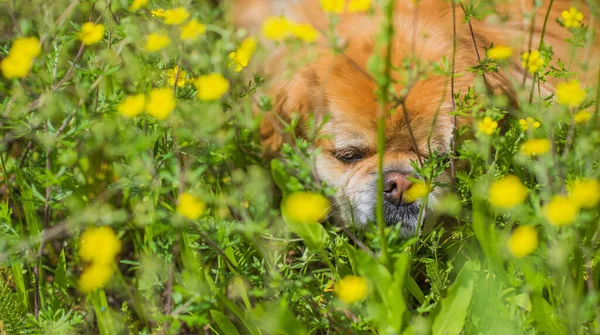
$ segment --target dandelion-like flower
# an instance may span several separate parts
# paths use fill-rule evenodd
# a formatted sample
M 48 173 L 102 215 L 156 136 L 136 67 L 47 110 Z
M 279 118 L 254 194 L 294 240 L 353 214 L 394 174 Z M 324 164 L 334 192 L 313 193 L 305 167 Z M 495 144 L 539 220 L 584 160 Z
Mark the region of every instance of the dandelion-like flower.
M 262 32 L 264 36 L 268 39 L 276 41 L 281 41 L 285 39 L 290 33 L 291 22 L 286 18 L 282 16 L 272 16 L 265 19 L 262 24 Z
M 183 7 L 176 7 L 178 8 L 171 9 L 164 11 L 163 20 L 164 18 L 164 23 L 168 25 L 179 25 L 183 23 L 190 15 L 190 13 Z
M 351 13 L 356 12 L 365 12 L 371 7 L 372 1 L 373 0 L 351 0 L 348 4 L 347 10 Z
M 177 85 L 178 87 L 182 87 L 185 85 L 186 81 L 186 75 L 187 75 L 186 71 L 180 70 L 178 66 L 176 66 L 172 69 L 169 69 L 167 72 L 168 79 L 168 83 L 171 87 L 175 85 L 176 76 L 177 78 Z
M 538 50 L 534 50 L 530 52 L 525 52 L 522 56 L 522 65 L 529 73 L 534 73 L 540 70 L 545 63 L 545 60 Z
M 147 36 L 146 42 L 145 49 L 150 52 L 155 52 L 160 50 L 169 46 L 171 42 L 171 39 L 166 35 L 158 33 L 152 33 Z
M 236 72 L 239 72 L 248 65 L 251 58 L 255 51 L 257 46 L 257 42 L 256 38 L 252 37 L 248 37 L 243 40 L 239 47 L 236 51 L 230 53 L 229 56 Z
M 498 122 L 494 120 L 490 117 L 486 116 L 483 120 L 478 123 L 478 128 L 479 132 L 489 135 L 492 135 L 496 130 L 498 126 Z
M 148 2 L 148 0 L 134 0 L 130 7 L 129 8 L 130 11 L 134 11 L 142 8 L 146 6 Z
M 222 74 L 218 73 L 211 73 L 211 74 L 200 76 L 195 80 L 194 79 L 194 84 L 198 91 L 198 96 L 201 101 L 212 101 L 220 99 L 224 95 L 228 92 L 230 85 L 226 78 L 224 78 Z
M 161 8 L 155 10 L 151 10 L 151 15 L 155 18 L 163 18 L 165 15 L 165 10 Z
M 591 118 L 592 115 L 590 111 L 579 111 L 573 115 L 574 122 L 577 124 L 580 124 L 588 122 Z
M 542 155 L 548 152 L 551 148 L 551 144 L 549 140 L 545 139 L 531 139 L 522 144 L 520 150 L 521 154 L 528 156 L 537 156 Z
M 564 26 L 568 28 L 575 28 L 580 26 L 583 19 L 584 18 L 582 13 L 578 11 L 575 7 L 572 7 L 568 10 L 564 10 L 561 14 L 561 16 L 563 20 Z
M 315 41 L 319 38 L 320 34 L 312 25 L 308 24 L 291 24 L 291 33 L 297 38 L 305 42 L 310 43 Z
M 510 252 L 514 257 L 518 258 L 522 258 L 530 254 L 537 249 L 539 243 L 538 238 L 538 234 L 536 230 L 533 226 L 520 226 L 515 229 L 512 233 L 507 243 L 507 247 Z
M 571 107 L 575 107 L 581 104 L 585 99 L 586 93 L 584 89 L 579 84 L 578 80 L 572 80 L 568 82 L 563 82 L 559 83 L 556 87 L 556 95 L 558 103 L 565 106 Z
M 332 13 L 341 14 L 344 10 L 346 0 L 320 0 L 320 3 L 322 8 L 325 12 Z
M 205 212 L 206 208 L 206 203 L 203 201 L 186 192 L 180 194 L 177 200 L 176 212 L 181 215 L 191 220 L 196 220 Z
M 82 25 L 81 30 L 78 34 L 79 39 L 86 45 L 90 45 L 98 42 L 102 40 L 104 33 L 105 29 L 104 25 L 100 24 L 95 24 L 91 22 L 87 22 Z
M 541 126 L 540 122 L 539 122 L 535 120 L 531 117 L 527 117 L 526 119 L 521 119 L 519 120 L 519 124 L 522 130 L 526 131 L 530 129 L 536 129 L 540 127 Z
M 36 57 L 41 53 L 41 49 L 40 42 L 37 38 L 33 37 L 27 37 L 23 38 L 19 38 L 14 40 L 9 51 L 10 55 L 16 56 L 24 58 L 32 59 Z
M 176 106 L 175 98 L 173 92 L 171 88 L 159 88 L 151 90 L 149 97 L 146 109 L 148 114 L 160 120 L 164 120 L 172 113 Z
M 518 177 L 513 175 L 507 175 L 501 179 L 493 181 L 490 186 L 488 193 L 488 199 L 491 205 L 497 208 L 504 209 L 510 209 L 524 202 L 527 196 L 528 190 Z
M 185 41 L 191 41 L 196 39 L 200 36 L 206 34 L 206 26 L 194 19 L 192 19 L 185 25 L 181 27 L 180 34 L 180 38 Z
M 577 180 L 570 186 L 568 198 L 578 206 L 581 208 L 593 208 L 597 206 L 600 202 L 600 184 L 597 179 L 586 178 L 584 179 Z
M 339 300 L 346 304 L 351 304 L 362 300 L 366 298 L 368 291 L 368 287 L 367 280 L 363 277 L 356 276 L 352 275 L 349 275 L 342 278 L 335 286 L 335 293 Z
M 308 224 L 317 223 L 326 218 L 330 210 L 331 205 L 328 199 L 324 196 L 320 194 L 311 192 L 295 192 L 285 197 L 282 203 L 282 212 L 288 220 L 295 223 Z
M 30 71 L 34 63 L 35 58 L 41 53 L 41 48 L 39 40 L 34 37 L 27 37 L 23 38 L 19 38 L 13 41 L 9 51 L 9 55 L 0 62 L 0 70 L 3 76 L 8 79 L 17 78 L 25 78 Z
M 408 203 L 412 203 L 419 199 L 426 197 L 431 191 L 431 189 L 425 182 L 420 181 L 414 183 L 404 192 L 403 196 L 403 200 Z
M 512 56 L 513 52 L 512 48 L 505 46 L 501 45 L 497 45 L 487 50 L 487 56 L 490 58 L 499 60 L 503 59 L 506 59 Z
M 85 230 L 80 237 L 79 248 L 80 258 L 84 261 L 101 264 L 112 264 L 116 255 L 121 251 L 122 244 L 112 228 L 105 226 L 99 227 L 91 227 Z
M 122 115 L 129 118 L 132 118 L 140 114 L 144 111 L 145 105 L 145 98 L 144 94 L 136 94 L 138 95 L 128 96 L 120 102 L 116 110 Z
M 545 205 L 542 210 L 544 216 L 548 222 L 552 225 L 556 226 L 560 226 L 572 224 L 575 220 L 577 216 L 579 209 L 576 202 L 564 196 L 558 195 L 552 198 L 550 202 Z
M 109 264 L 93 263 L 84 270 L 79 279 L 78 285 L 80 290 L 85 293 L 91 292 L 102 288 L 108 283 L 114 272 L 114 264 Z

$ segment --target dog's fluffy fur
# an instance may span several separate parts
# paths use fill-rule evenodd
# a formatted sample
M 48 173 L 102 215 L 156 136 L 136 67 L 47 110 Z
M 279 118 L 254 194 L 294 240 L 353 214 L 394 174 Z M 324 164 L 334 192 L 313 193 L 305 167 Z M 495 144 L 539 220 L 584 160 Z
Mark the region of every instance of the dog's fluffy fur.
M 316 145 L 322 149 L 316 159 L 316 175 L 337 189 L 336 204 L 343 221 L 364 225 L 374 221 L 377 192 L 377 117 L 380 107 L 375 94 L 376 84 L 366 72 L 368 60 L 375 51 L 375 39 L 381 26 L 382 15 L 377 8 L 375 15 L 359 14 L 343 14 L 336 31 L 345 44 L 344 54 L 334 54 L 323 40 L 318 43 L 316 58 L 289 77 L 285 77 L 279 61 L 286 52 L 284 48 L 273 52 L 274 56 L 265 63 L 270 65 L 264 72 L 272 84 L 275 116 L 267 115 L 261 127 L 261 135 L 266 153 L 276 153 L 285 140 L 278 119 L 290 120 L 292 113 L 300 113 L 299 135 L 303 137 L 309 116 L 314 115 L 318 125 L 328 115 L 329 121 L 322 127 Z M 450 148 L 453 126 L 450 81 L 447 76 L 430 75 L 413 83 L 410 88 L 398 83 L 392 86 L 397 93 L 409 91 L 404 103 L 389 111 L 385 123 L 386 148 L 384 155 L 384 170 L 400 172 L 409 175 L 414 172 L 411 163 L 417 159 L 403 114 L 407 114 L 420 153 L 426 155 L 430 152 L 446 153 Z M 520 1 L 497 6 L 497 12 L 483 21 L 472 20 L 473 34 L 463 19 L 464 15 L 459 5 L 456 6 L 456 47 L 455 72 L 461 75 L 455 78 L 454 91 L 464 93 L 482 77 L 466 70 L 477 63 L 477 51 L 482 58 L 491 43 L 512 46 L 515 51 L 508 69 L 486 74 L 486 85 L 490 93 L 506 95 L 513 106 L 517 108 L 518 102 L 514 87 L 520 86 L 524 73 L 519 55 L 529 49 L 529 21 L 522 15 L 530 1 Z M 422 64 L 440 63 L 443 57 L 452 60 L 454 35 L 451 3 L 444 0 L 423 0 L 416 6 L 413 0 L 398 0 L 395 7 L 392 61 L 394 67 L 401 68 L 405 59 L 417 59 Z M 259 27 L 259 22 L 268 15 L 284 14 L 298 22 L 307 22 L 324 31 L 327 26 L 326 16 L 319 7 L 318 0 L 242 0 L 237 5 L 234 18 L 239 25 L 251 28 Z M 555 21 L 562 11 L 569 8 L 570 2 L 558 0 L 554 2 L 546 30 L 545 43 L 552 45 L 556 59 L 568 60 L 570 50 L 564 41 L 570 33 Z M 388 224 L 402 223 L 402 233 L 407 236 L 414 234 L 420 205 L 418 201 L 409 205 L 399 206 L 387 203 L 383 213 Z M 547 8 L 547 3 L 536 12 L 531 49 L 537 49 Z M 351 163 L 342 162 L 336 156 L 359 154 L 364 158 Z M 543 94 L 550 94 L 556 81 L 550 80 L 540 88 Z M 395 71 L 393 76 L 400 82 L 407 83 L 409 74 Z M 437 187 L 429 196 L 430 205 L 444 191 Z M 598 53 L 576 58 L 573 63 L 575 70 L 585 57 L 598 57 Z M 451 176 L 446 172 L 437 181 L 448 182 Z M 589 20 L 589 12 L 581 3 L 578 7 Z M 460 117 L 458 125 L 470 122 L 470 118 Z M 581 74 L 580 80 L 585 83 L 593 80 Z M 432 129 L 431 139 L 428 145 L 429 130 Z M 529 75 L 526 88 L 531 86 Z

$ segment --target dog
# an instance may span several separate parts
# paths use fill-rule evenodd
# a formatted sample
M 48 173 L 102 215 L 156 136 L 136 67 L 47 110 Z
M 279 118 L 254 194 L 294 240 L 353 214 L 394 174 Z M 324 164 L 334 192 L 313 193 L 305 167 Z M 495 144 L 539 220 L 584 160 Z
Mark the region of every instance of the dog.
M 454 140 L 454 129 L 473 122 L 468 115 L 455 118 L 451 115 L 455 105 L 451 93 L 465 93 L 483 76 L 467 70 L 482 60 L 490 44 L 511 46 L 515 53 L 509 60 L 509 66 L 499 71 L 485 74 L 485 87 L 491 94 L 507 96 L 513 108 L 520 106 L 516 91 L 525 77 L 525 87 L 530 87 L 532 78 L 523 67 L 519 57 L 525 50 L 538 50 L 548 7 L 547 2 L 534 12 L 534 20 L 524 18 L 524 12 L 533 12 L 530 0 L 495 5 L 496 13 L 481 22 L 473 18 L 467 24 L 462 5 L 442 0 L 397 0 L 394 5 L 393 33 L 391 59 L 394 70 L 392 88 L 402 99 L 401 103 L 393 104 L 385 111 L 385 149 L 383 155 L 383 180 L 384 218 L 387 225 L 401 224 L 401 234 L 406 237 L 413 236 L 417 228 L 423 200 L 408 201 L 405 196 L 415 177 L 414 163 L 432 154 L 449 154 Z M 382 25 L 383 14 L 380 8 L 374 8 L 372 13 L 342 13 L 335 32 L 343 44 L 342 53 L 334 53 L 324 37 L 317 43 L 316 58 L 296 71 L 291 77 L 286 77 L 282 60 L 288 51 L 283 47 L 275 48 L 262 71 L 272 84 L 270 93 L 274 100 L 272 113 L 265 116 L 260 129 L 263 148 L 267 154 L 276 154 L 286 140 L 281 121 L 289 122 L 296 114 L 300 118 L 296 133 L 299 137 L 307 136 L 309 120 L 314 117 L 316 124 L 323 124 L 314 144 L 318 149 L 315 164 L 315 175 L 337 190 L 335 206 L 344 222 L 365 227 L 376 221 L 378 165 L 377 145 L 380 104 L 376 95 L 377 84 L 367 70 L 370 57 L 378 50 L 375 41 Z M 241 0 L 234 12 L 234 21 L 252 31 L 265 16 L 284 15 L 300 23 L 309 23 L 322 32 L 328 29 L 327 16 L 320 7 L 318 0 Z M 553 4 L 545 30 L 544 43 L 552 45 L 556 59 L 568 60 L 570 51 L 565 42 L 570 33 L 556 21 L 562 11 L 570 8 L 570 2 L 557 0 Z M 419 64 L 439 64 L 444 58 L 452 62 L 454 52 L 454 82 L 442 75 L 417 76 Z M 428 209 L 446 192 L 453 179 L 448 169 L 434 181 L 438 184 L 427 197 Z M 557 80 L 551 78 L 537 89 L 544 95 L 550 95 Z M 582 3 L 578 8 L 588 20 L 591 13 Z M 582 82 L 593 83 L 593 76 L 579 78 Z M 578 70 L 582 56 L 575 59 L 573 69 Z M 424 210 L 425 217 L 431 217 L 429 210 Z M 412 60 L 407 67 L 405 60 Z

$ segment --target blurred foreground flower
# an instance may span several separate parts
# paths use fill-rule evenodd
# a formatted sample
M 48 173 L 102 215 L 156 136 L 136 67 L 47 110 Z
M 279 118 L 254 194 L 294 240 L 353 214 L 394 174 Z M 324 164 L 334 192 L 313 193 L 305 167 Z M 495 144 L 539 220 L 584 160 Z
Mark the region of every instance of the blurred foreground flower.
M 508 249 L 513 256 L 517 258 L 522 258 L 530 254 L 537 248 L 539 243 L 538 238 L 538 234 L 536 230 L 533 226 L 520 226 L 515 229 L 512 233 L 507 243 Z
M 425 197 L 431 192 L 431 188 L 425 183 L 421 181 L 413 183 L 404 193 L 403 196 L 403 200 L 409 203 L 415 202 L 417 200 Z
M 164 18 L 164 23 L 168 25 L 178 25 L 184 22 L 190 15 L 190 13 L 183 7 L 176 7 L 178 8 L 171 9 L 164 11 L 163 20 Z
M 520 119 L 519 122 L 520 127 L 525 131 L 526 131 L 529 129 L 536 129 L 540 127 L 541 126 L 540 122 L 539 122 L 535 120 L 531 117 L 527 117 L 526 119 Z
M 264 36 L 268 39 L 276 41 L 281 41 L 285 39 L 289 35 L 290 31 L 291 22 L 286 18 L 282 16 L 271 16 L 264 20 L 262 26 L 262 32 Z
M 512 48 L 505 46 L 501 45 L 497 45 L 487 50 L 487 56 L 490 58 L 499 60 L 508 58 L 512 56 L 513 52 Z
M 314 42 L 319 38 L 320 34 L 312 25 L 308 24 L 291 24 L 291 30 L 292 34 L 297 38 L 305 42 L 310 43 Z
M 534 50 L 530 52 L 525 52 L 522 56 L 522 65 L 528 72 L 533 73 L 534 73 L 541 69 L 541 68 L 545 63 L 545 59 L 541 56 L 539 51 L 538 50 Z
M 564 196 L 558 195 L 552 198 L 550 202 L 545 205 L 542 210 L 545 218 L 547 219 L 549 223 L 555 226 L 560 226 L 572 224 L 575 220 L 577 216 L 579 209 L 576 202 Z
M 86 45 L 90 45 L 98 42 L 102 40 L 104 33 L 105 29 L 104 25 L 100 24 L 95 24 L 91 22 L 87 22 L 82 25 L 81 30 L 78 34 L 78 38 L 82 41 L 82 43 Z
M 575 7 L 571 7 L 568 11 L 564 10 L 561 14 L 565 27 L 570 28 L 574 28 L 579 27 L 583 19 L 584 18 L 582 13 L 578 11 Z
M 182 87 L 185 85 L 186 81 L 186 75 L 187 75 L 186 71 L 180 70 L 179 66 L 175 66 L 173 69 L 169 69 L 167 72 L 168 79 L 168 83 L 170 86 L 174 86 L 176 78 L 177 78 L 177 85 L 178 87 Z
M 590 111 L 579 111 L 573 115 L 573 119 L 576 124 L 579 124 L 588 122 L 591 118 L 592 115 Z
M 230 85 L 226 78 L 225 78 L 219 73 L 209 73 L 211 74 L 200 76 L 194 80 L 194 84 L 198 91 L 198 96 L 201 101 L 212 101 L 220 99 L 223 95 L 227 93 Z
M 180 34 L 180 38 L 185 41 L 191 41 L 197 39 L 200 35 L 204 35 L 206 31 L 206 26 L 194 19 L 192 19 L 185 25 L 181 27 Z
M 322 9 L 326 12 L 340 14 L 344 11 L 345 4 L 346 0 L 320 0 L 321 5 Z
M 196 220 L 205 212 L 206 208 L 206 203 L 203 201 L 186 192 L 180 194 L 177 200 L 176 212 L 181 215 L 191 220 Z
M 257 45 L 257 41 L 255 37 L 246 37 L 241 43 L 239 47 L 235 52 L 230 52 L 229 56 L 234 66 L 235 71 L 239 72 L 248 65 L 250 60 L 256 49 Z
M 370 7 L 372 3 L 372 0 L 350 0 L 349 4 L 348 5 L 348 12 L 352 13 L 355 12 L 363 12 L 367 11 Z
M 160 18 L 164 17 L 165 12 L 164 9 L 160 8 L 159 9 L 153 10 L 151 11 L 151 15 L 156 18 Z
M 146 42 L 145 49 L 150 52 L 155 52 L 160 50 L 170 45 L 171 41 L 171 39 L 166 35 L 158 33 L 152 33 L 147 36 Z
M 506 209 L 510 209 L 524 202 L 528 192 L 527 188 L 526 188 L 518 177 L 513 175 L 507 175 L 501 179 L 493 181 L 490 186 L 488 193 L 489 195 L 488 199 L 491 205 L 497 208 Z
M 79 288 L 82 292 L 86 293 L 94 291 L 103 287 L 107 284 L 111 277 L 114 272 L 114 264 L 109 264 L 93 263 L 84 270 L 79 279 Z
M 563 82 L 559 83 L 556 87 L 556 95 L 558 103 L 562 105 L 571 107 L 575 107 L 579 105 L 584 101 L 586 93 L 584 89 L 580 86 L 578 80 L 572 80 L 568 82 Z
M 492 135 L 496 130 L 498 126 L 498 122 L 494 120 L 490 117 L 486 116 L 483 120 L 478 123 L 478 128 L 479 132 L 489 135 Z
M 122 244 L 112 228 L 105 226 L 99 227 L 91 227 L 86 229 L 82 234 L 79 241 L 80 246 L 79 250 L 81 259 L 88 262 L 103 264 L 111 264 L 114 260 L 115 256 L 121 251 Z
M 335 291 L 336 295 L 342 302 L 346 304 L 351 304 L 362 300 L 367 297 L 368 289 L 367 280 L 363 277 L 348 275 L 341 279 L 335 286 Z
M 134 11 L 142 8 L 146 6 L 148 2 L 148 0 L 134 0 L 130 7 L 129 8 L 130 11 Z
M 23 38 L 19 38 L 14 40 L 9 51 L 9 55 L 15 55 L 20 57 L 32 59 L 36 57 L 41 53 L 41 49 L 40 42 L 37 38 L 33 37 L 27 37 Z
M 145 107 L 145 98 L 144 94 L 136 94 L 138 95 L 128 96 L 120 102 L 116 110 L 122 115 L 129 118 L 135 117 L 143 112 Z
M 147 109 L 148 114 L 160 120 L 164 120 L 172 113 L 176 106 L 175 97 L 174 97 L 172 89 L 168 88 L 159 88 L 151 90 L 149 97 L 146 109 Z
M 545 139 L 530 139 L 521 145 L 520 151 L 523 155 L 532 156 L 538 156 L 547 153 L 551 148 L 551 144 L 549 140 Z
M 569 193 L 569 199 L 573 202 L 578 206 L 582 208 L 593 208 L 597 206 L 600 201 L 600 183 L 595 179 L 588 179 L 581 179 L 576 181 L 570 186 Z
M 8 56 L 1 61 L 0 65 L 0 69 L 4 77 L 8 79 L 17 78 L 24 78 L 28 74 L 32 67 L 35 59 L 41 52 L 40 41 L 34 37 L 28 37 L 26 38 L 20 38 L 13 41 Z
M 282 204 L 282 211 L 288 220 L 296 223 L 307 224 L 317 223 L 326 218 L 329 213 L 331 205 L 328 199 L 321 194 L 309 192 L 295 192 L 285 197 Z

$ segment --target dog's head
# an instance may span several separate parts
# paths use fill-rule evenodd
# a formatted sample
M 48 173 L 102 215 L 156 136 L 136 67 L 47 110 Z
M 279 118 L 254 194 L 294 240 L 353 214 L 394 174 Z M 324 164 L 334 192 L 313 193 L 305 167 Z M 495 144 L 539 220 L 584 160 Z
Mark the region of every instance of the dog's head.
M 316 61 L 305 67 L 274 90 L 274 111 L 279 117 L 267 116 L 260 131 L 266 151 L 276 151 L 284 140 L 279 131 L 278 118 L 289 120 L 293 113 L 300 114 L 300 125 L 297 131 L 299 136 L 305 135 L 309 118 L 314 117 L 318 125 L 327 117 L 328 121 L 320 128 L 316 146 L 320 148 L 316 161 L 316 173 L 323 180 L 338 190 L 334 200 L 344 222 L 365 225 L 375 222 L 378 169 L 378 115 L 383 111 L 376 95 L 377 84 L 367 72 L 368 62 L 376 48 L 374 39 L 381 23 L 365 17 L 357 17 L 344 23 L 339 28 L 339 33 L 347 42 L 343 54 L 320 53 Z M 385 110 L 385 148 L 383 158 L 384 185 L 383 192 L 385 221 L 389 225 L 401 223 L 402 235 L 409 236 L 414 234 L 422 204 L 421 200 L 408 202 L 404 194 L 411 186 L 415 173 L 413 165 L 418 159 L 418 152 L 424 160 L 430 153 L 444 154 L 449 152 L 453 133 L 451 85 L 449 76 L 431 74 L 413 79 L 421 69 L 431 72 L 431 63 L 441 64 L 443 58 L 452 59 L 452 31 L 434 20 L 414 22 L 411 17 L 397 15 L 392 54 L 394 84 L 392 85 L 396 95 L 404 97 L 403 102 L 391 101 Z M 464 92 L 473 85 L 476 75 L 465 71 L 466 67 L 478 64 L 471 37 L 459 37 L 455 69 L 463 75 L 455 79 L 454 90 Z M 509 86 L 499 74 L 488 77 L 488 85 L 504 89 Z M 437 187 L 427 197 L 431 205 L 444 192 L 442 187 Z M 435 180 L 439 184 L 450 183 L 450 172 L 445 172 Z M 419 66 L 404 66 L 405 59 L 419 59 Z M 458 124 L 468 122 L 468 118 L 458 117 Z

